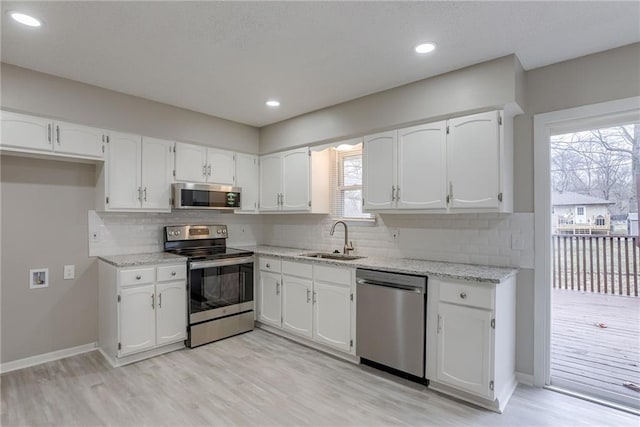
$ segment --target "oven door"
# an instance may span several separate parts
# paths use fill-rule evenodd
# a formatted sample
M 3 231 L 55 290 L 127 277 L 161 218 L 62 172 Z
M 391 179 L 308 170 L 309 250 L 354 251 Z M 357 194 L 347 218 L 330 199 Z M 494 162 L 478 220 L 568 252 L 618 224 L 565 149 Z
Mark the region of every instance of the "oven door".
M 254 306 L 253 266 L 254 256 L 247 257 L 207 261 L 191 262 L 189 276 L 190 299 L 189 310 L 190 325 L 209 320 L 253 310 Z

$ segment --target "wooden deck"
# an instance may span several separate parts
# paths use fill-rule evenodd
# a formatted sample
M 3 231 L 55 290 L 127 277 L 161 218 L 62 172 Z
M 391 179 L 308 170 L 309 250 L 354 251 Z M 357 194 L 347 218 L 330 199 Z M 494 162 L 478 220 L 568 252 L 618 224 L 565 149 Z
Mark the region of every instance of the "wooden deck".
M 551 367 L 552 384 L 557 379 L 557 383 L 570 381 L 581 386 L 591 387 L 624 396 L 619 400 L 630 402 L 635 406 L 640 406 L 640 392 L 624 386 L 625 382 L 640 386 L 640 298 L 606 295 L 559 289 L 552 289 Z

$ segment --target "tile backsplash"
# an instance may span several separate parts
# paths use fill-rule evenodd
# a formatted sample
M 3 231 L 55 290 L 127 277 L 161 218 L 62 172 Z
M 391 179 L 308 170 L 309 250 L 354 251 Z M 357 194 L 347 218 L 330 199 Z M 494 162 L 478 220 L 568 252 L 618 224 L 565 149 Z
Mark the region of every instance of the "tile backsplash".
M 510 214 L 487 214 L 379 215 L 375 223 L 349 223 L 349 240 L 353 241 L 355 253 L 365 256 L 423 259 L 485 265 L 533 268 L 533 242 L 534 216 L 531 212 Z M 328 235 L 334 220 L 325 215 L 282 214 L 264 215 L 241 215 L 202 211 L 182 211 L 169 214 L 139 213 L 112 213 L 89 211 L 89 255 L 94 256 L 162 251 L 163 244 L 162 231 L 165 225 L 197 223 L 216 224 L 227 224 L 229 231 L 228 246 L 260 244 L 326 251 L 341 250 L 344 243 L 344 228 L 338 225 L 334 237 Z

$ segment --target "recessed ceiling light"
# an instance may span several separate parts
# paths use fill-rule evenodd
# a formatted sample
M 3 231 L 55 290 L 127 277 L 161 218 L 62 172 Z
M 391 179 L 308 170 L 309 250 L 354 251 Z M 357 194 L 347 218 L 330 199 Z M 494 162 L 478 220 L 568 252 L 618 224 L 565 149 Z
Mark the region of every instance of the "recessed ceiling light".
M 40 20 L 37 19 L 29 15 L 24 14 L 19 12 L 10 12 L 10 16 L 16 21 L 24 25 L 31 27 L 39 27 L 42 25 Z
M 416 52 L 421 54 L 424 53 L 428 53 L 433 51 L 436 47 L 435 43 L 430 42 L 428 43 L 423 43 L 416 46 L 415 49 Z
M 266 100 L 266 105 L 270 107 L 278 107 L 280 106 L 280 102 L 276 100 L 268 100 L 267 102 Z

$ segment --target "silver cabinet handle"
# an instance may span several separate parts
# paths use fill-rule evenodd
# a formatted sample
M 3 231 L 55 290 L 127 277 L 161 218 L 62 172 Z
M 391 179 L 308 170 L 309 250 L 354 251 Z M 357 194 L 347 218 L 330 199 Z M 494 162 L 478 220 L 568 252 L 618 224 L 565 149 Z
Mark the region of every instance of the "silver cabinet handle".
M 141 275 L 136 275 L 136 280 L 140 280 L 141 279 Z
M 308 288 L 306 291 L 306 302 L 309 303 L 310 301 L 310 294 L 311 292 Z
M 142 199 L 142 187 L 138 187 L 138 199 L 141 203 Z
M 208 173 L 207 171 L 208 176 L 211 176 L 212 171 L 212 167 L 210 162 L 207 167 L 207 169 Z
M 437 333 L 439 334 L 441 330 L 441 319 L 442 319 L 441 315 L 438 315 L 437 326 Z
M 60 130 L 58 125 L 56 125 L 56 139 L 59 145 L 60 145 Z
M 151 296 L 151 305 L 152 309 L 155 309 L 155 296 L 153 293 Z
M 171 274 L 172 276 L 176 276 L 176 271 L 172 271 Z
M 143 194 L 144 192 L 144 196 L 143 199 L 146 203 L 147 199 L 147 187 L 144 187 Z
M 460 298 L 462 299 L 466 299 L 467 297 L 467 296 L 466 292 L 461 292 L 460 294 Z
M 399 201 L 400 201 L 400 187 L 398 187 L 400 186 L 396 187 L 396 200 Z
M 395 201 L 395 186 L 392 186 L 391 200 L 394 201 Z
M 453 185 L 451 181 L 450 180 L 449 187 L 449 192 L 450 200 L 453 201 Z
M 276 295 L 279 295 L 280 293 L 280 283 L 278 282 L 276 282 Z
M 271 268 L 269 263 L 267 263 L 266 266 L 266 268 Z
M 158 296 L 158 308 L 161 308 L 162 306 L 162 302 L 161 295 L 163 294 L 159 293 Z
M 317 293 L 315 290 L 313 293 L 313 302 L 314 304 L 317 303 Z
M 48 131 L 47 132 L 47 138 L 50 145 L 52 141 L 51 125 L 50 122 L 47 126 Z

